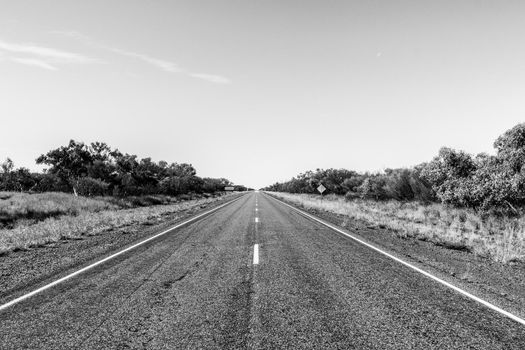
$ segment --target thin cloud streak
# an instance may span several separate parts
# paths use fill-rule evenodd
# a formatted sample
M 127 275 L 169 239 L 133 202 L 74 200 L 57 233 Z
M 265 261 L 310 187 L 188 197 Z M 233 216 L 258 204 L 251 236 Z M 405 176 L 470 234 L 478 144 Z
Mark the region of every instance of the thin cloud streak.
M 189 73 L 189 76 L 200 79 L 206 80 L 213 83 L 222 84 L 230 84 L 231 82 L 229 79 L 218 75 L 205 74 L 201 73 Z
M 74 63 L 79 64 L 92 63 L 98 61 L 98 60 L 82 55 L 75 53 L 59 50 L 52 48 L 34 45 L 32 44 L 16 44 L 10 43 L 0 40 L 0 50 L 10 53 L 21 54 L 26 54 L 39 57 L 43 59 L 46 59 L 61 63 Z
M 196 73 L 180 67 L 177 63 L 170 61 L 157 58 L 144 54 L 136 52 L 124 50 L 118 48 L 112 47 L 98 43 L 88 36 L 76 31 L 65 31 L 55 30 L 49 32 L 52 34 L 59 35 L 79 40 L 92 47 L 105 50 L 124 56 L 134 58 L 146 63 L 166 72 L 171 73 L 182 74 L 194 78 L 203 80 L 217 84 L 230 84 L 231 80 L 225 77 L 219 75 L 202 73 Z
M 101 62 L 100 60 L 76 53 L 38 45 L 25 43 L 21 44 L 13 43 L 0 40 L 0 57 L 4 57 L 7 60 L 15 63 L 37 67 L 48 70 L 58 71 L 57 65 L 62 64 L 88 64 Z
M 26 65 L 34 66 L 49 70 L 53 70 L 54 71 L 58 70 L 57 68 L 51 65 L 44 61 L 38 59 L 32 58 L 27 58 L 13 57 L 9 59 L 14 62 Z
M 199 79 L 218 84 L 229 84 L 232 82 L 227 78 L 217 75 L 201 73 L 194 73 L 180 67 L 174 62 L 169 61 L 134 52 L 127 51 L 115 48 L 106 47 L 106 49 L 118 54 L 138 59 L 144 62 L 154 66 L 164 71 L 171 73 L 176 73 L 183 74 L 190 77 Z
M 181 68 L 177 63 L 149 56 L 144 54 L 104 46 L 99 46 L 118 54 L 134 58 L 142 61 L 164 71 L 171 73 L 178 73 L 186 75 L 190 77 L 199 79 L 218 84 L 229 84 L 232 82 L 230 80 L 224 77 L 217 75 L 201 73 L 194 73 L 185 69 Z M 74 35 L 78 37 L 76 33 Z
M 109 50 L 115 53 L 126 56 L 135 58 L 147 63 L 167 72 L 174 73 L 182 73 L 184 72 L 176 63 L 156 58 L 146 55 L 119 49 L 106 47 Z

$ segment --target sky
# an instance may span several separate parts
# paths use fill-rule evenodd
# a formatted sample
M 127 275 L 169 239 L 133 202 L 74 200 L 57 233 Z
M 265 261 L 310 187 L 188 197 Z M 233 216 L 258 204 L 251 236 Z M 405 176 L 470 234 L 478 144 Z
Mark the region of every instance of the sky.
M 156 160 L 192 163 L 200 177 L 225 177 L 236 183 L 259 188 L 317 168 L 345 168 L 360 171 L 380 171 L 384 169 L 411 166 L 432 159 L 443 145 L 472 153 L 493 152 L 492 142 L 505 131 L 525 120 L 525 2 L 498 0 L 383 1 L 199 0 L 182 1 L 92 0 L 0 0 L 0 160 L 10 157 L 16 165 L 38 170 L 34 160 L 41 154 L 68 143 L 70 139 L 86 142 L 102 141 L 121 151 Z

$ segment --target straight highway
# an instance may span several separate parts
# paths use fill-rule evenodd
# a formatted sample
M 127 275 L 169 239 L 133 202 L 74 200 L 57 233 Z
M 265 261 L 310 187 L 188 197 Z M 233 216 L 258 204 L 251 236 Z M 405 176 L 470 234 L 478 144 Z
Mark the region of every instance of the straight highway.
M 368 349 L 525 349 L 525 326 L 388 257 L 321 224 L 263 193 L 252 192 L 219 209 L 135 247 L 0 311 L 0 349 Z

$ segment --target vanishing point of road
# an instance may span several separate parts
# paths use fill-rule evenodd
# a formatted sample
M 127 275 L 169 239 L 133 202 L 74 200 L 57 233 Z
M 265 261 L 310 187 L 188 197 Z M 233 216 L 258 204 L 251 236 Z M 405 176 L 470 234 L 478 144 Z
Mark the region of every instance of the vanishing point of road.
M 521 324 L 321 224 L 263 193 L 252 192 L 185 225 L 169 231 L 16 303 L 0 311 L 0 349 L 398 349 L 525 349 L 525 327 Z

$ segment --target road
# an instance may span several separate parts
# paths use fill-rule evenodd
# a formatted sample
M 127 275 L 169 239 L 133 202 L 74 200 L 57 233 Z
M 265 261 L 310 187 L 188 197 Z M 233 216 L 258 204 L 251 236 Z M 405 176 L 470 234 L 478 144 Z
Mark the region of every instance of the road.
M 255 192 L 245 195 L 238 200 L 190 224 L 170 232 L 0 312 L 0 349 L 236 349 L 525 349 L 525 330 L 524 326 L 304 216 L 264 194 Z

